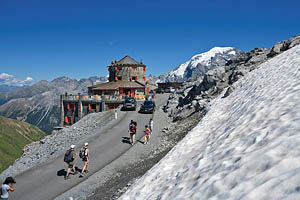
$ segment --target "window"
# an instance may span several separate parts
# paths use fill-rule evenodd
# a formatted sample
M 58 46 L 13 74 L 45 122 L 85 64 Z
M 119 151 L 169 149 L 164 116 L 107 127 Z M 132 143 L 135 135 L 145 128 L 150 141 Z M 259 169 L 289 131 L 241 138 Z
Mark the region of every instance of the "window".
M 138 77 L 134 76 L 133 75 L 132 80 L 137 80 L 137 78 Z

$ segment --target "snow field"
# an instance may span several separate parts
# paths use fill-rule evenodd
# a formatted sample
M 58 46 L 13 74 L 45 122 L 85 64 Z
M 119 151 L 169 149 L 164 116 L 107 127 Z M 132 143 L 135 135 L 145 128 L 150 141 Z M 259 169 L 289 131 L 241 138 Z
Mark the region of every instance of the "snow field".
M 300 45 L 287 51 L 262 64 L 258 69 L 250 73 L 238 82 L 239 86 L 231 95 L 224 99 L 220 98 L 213 102 L 208 113 L 190 133 L 179 143 L 158 163 L 140 179 L 120 198 L 121 200 L 138 199 L 144 200 L 163 199 L 179 200 L 184 199 L 253 199 L 257 200 L 272 199 L 300 199 L 300 71 Z

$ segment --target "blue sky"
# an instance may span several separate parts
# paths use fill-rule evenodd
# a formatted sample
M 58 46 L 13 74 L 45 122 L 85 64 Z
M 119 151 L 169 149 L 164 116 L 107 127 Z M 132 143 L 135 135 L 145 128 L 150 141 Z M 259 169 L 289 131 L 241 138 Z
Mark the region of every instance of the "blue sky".
M 87 1 L 79 0 L 0 0 L 0 78 L 7 76 L 16 81 L 31 81 L 30 76 L 34 81 L 49 80 L 62 76 L 67 76 L 71 78 L 86 78 L 92 76 L 103 76 L 107 74 L 107 66 L 115 59 L 120 59 L 127 54 L 139 61 L 143 59 L 144 64 L 148 65 L 147 74 L 159 75 L 172 70 L 173 68 L 186 61 L 196 54 L 204 52 L 215 46 L 233 46 L 245 52 L 256 47 L 265 47 L 269 48 L 275 43 L 289 38 L 300 33 L 300 2 L 295 0 L 246 1 L 220 0 L 186 0 L 182 1 L 172 0 L 157 1 L 129 0 L 109 1 L 91 0 Z

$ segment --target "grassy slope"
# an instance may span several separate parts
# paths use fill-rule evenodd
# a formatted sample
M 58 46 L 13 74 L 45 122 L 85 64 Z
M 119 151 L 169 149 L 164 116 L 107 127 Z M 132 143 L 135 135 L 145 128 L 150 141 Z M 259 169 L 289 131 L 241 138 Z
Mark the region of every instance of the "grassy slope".
M 40 140 L 43 136 L 47 135 L 45 133 L 36 127 L 27 123 L 16 120 L 10 119 L 0 116 L 0 173 L 8 167 L 18 158 L 22 155 L 22 150 L 25 145 L 31 143 L 31 142 Z

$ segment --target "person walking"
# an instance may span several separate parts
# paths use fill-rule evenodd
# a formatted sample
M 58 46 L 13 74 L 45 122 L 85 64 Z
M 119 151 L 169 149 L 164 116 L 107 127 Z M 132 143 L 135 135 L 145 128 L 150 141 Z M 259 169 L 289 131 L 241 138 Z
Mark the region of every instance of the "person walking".
M 83 175 L 84 172 L 88 173 L 88 167 L 90 159 L 90 156 L 88 147 L 88 143 L 85 143 L 84 146 L 84 148 L 82 152 L 82 160 L 84 163 L 84 165 L 81 172 L 80 176 L 79 176 L 80 178 L 84 176 Z
M 153 119 L 151 118 L 149 122 L 150 135 L 151 133 L 152 135 L 153 127 Z
M 115 120 L 117 120 L 118 116 L 117 109 L 114 110 Z
M 9 192 L 13 192 L 15 190 L 13 186 L 16 182 L 13 178 L 14 177 L 7 177 L 1 186 L 1 190 L 0 191 L 1 193 L 0 200 L 8 200 L 9 196 Z
M 151 133 L 148 125 L 145 125 L 145 129 L 144 134 L 145 132 L 144 142 L 145 140 L 144 144 L 148 144 L 148 143 L 150 139 L 150 133 Z
M 131 145 L 134 145 L 136 133 L 137 131 L 136 124 L 132 119 L 131 122 L 129 126 L 128 132 L 129 138 L 130 136 L 130 141 Z
M 71 170 L 71 168 L 74 175 L 78 174 L 78 173 L 75 169 L 74 161 L 77 155 L 75 152 L 75 147 L 76 147 L 75 145 L 71 145 L 69 150 L 66 152 L 64 160 L 68 165 L 68 168 L 66 174 L 64 178 L 66 179 L 64 180 L 70 179 L 69 174 Z

